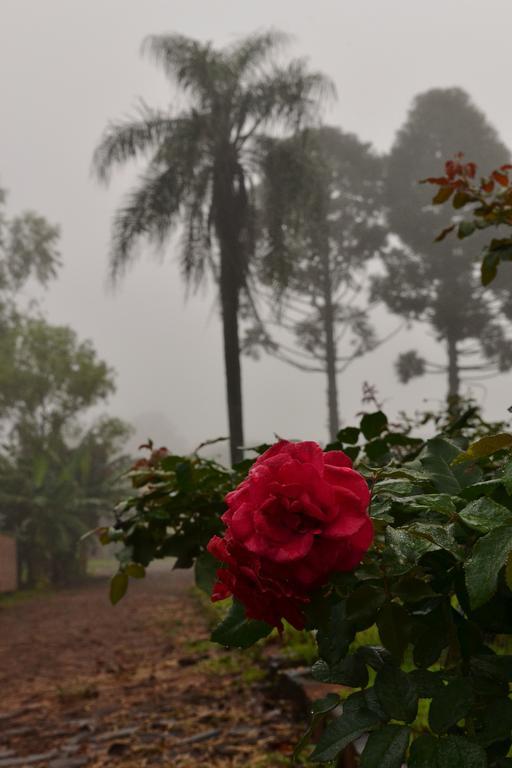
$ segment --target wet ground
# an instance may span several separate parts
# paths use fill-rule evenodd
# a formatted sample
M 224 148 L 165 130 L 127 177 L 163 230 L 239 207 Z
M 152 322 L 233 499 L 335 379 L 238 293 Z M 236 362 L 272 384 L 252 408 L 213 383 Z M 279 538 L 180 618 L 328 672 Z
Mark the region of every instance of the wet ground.
M 208 642 L 211 618 L 192 591 L 192 578 L 187 572 L 153 573 L 142 581 L 131 581 L 127 596 L 114 608 L 108 601 L 108 581 L 98 578 L 81 588 L 38 597 L 6 607 L 0 603 L 0 768 L 32 765 L 36 768 L 80 768 L 84 766 L 168 766 L 172 768 L 219 767 L 272 768 L 290 764 L 288 758 L 302 731 L 304 722 L 294 720 L 291 704 L 278 699 L 260 667 L 247 654 L 227 652 Z

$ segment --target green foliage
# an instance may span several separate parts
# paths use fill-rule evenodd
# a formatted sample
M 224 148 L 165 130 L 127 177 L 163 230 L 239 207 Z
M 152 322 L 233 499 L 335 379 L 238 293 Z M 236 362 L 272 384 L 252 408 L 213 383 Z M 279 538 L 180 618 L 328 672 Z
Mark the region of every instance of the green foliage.
M 18 294 L 24 284 L 33 277 L 44 285 L 55 276 L 59 261 L 57 249 L 58 229 L 31 211 L 10 221 L 0 213 L 0 527 L 17 537 L 21 586 L 35 586 L 46 583 L 65 583 L 85 573 L 86 550 L 78 545 L 81 538 L 109 509 L 119 488 L 114 481 L 124 460 L 119 453 L 129 431 L 127 425 L 116 419 L 102 418 L 88 428 L 83 427 L 82 418 L 89 408 L 105 399 L 113 390 L 113 373 L 98 356 L 89 342 L 80 342 L 71 328 L 51 325 L 33 312 L 22 311 Z
M 257 641 L 270 634 L 272 628 L 265 622 L 247 619 L 245 615 L 245 610 L 243 606 L 235 601 L 233 601 L 230 611 L 223 621 L 216 628 L 212 634 L 212 640 L 226 647 L 243 648 L 249 647 Z
M 116 506 L 116 523 L 110 528 L 99 528 L 97 532 L 102 544 L 118 543 L 119 573 L 134 577 L 134 564 L 145 567 L 155 559 L 174 558 L 174 568 L 189 568 L 195 564 L 196 585 L 210 594 L 218 564 L 205 550 L 208 540 L 222 529 L 221 516 L 225 509 L 224 496 L 242 480 L 252 462 L 246 461 L 230 470 L 213 460 L 202 457 L 197 451 L 188 457 L 171 454 L 164 448 L 153 450 L 153 444 L 142 446 L 150 455 L 138 460 L 124 477 L 132 486 L 134 494 Z
M 370 734 L 360 759 L 362 768 L 376 766 L 462 766 L 501 768 L 512 744 L 511 655 L 498 644 L 512 633 L 512 593 L 507 575 L 512 557 L 512 502 L 510 445 L 504 437 L 481 443 L 485 425 L 472 405 L 465 411 L 432 418 L 440 433 L 428 439 L 413 437 L 411 423 L 393 424 L 379 409 L 362 415 L 358 425 L 344 428 L 331 448 L 357 451 L 359 464 L 372 489 L 371 513 L 375 530 L 375 543 L 353 574 L 338 574 L 316 594 L 308 614 L 308 631 L 314 630 L 318 656 L 311 671 L 316 680 L 353 689 L 341 704 L 335 692 L 312 707 L 312 723 L 295 751 L 297 756 L 306 752 L 320 722 L 326 723 L 309 759 L 318 762 L 335 761 L 346 747 L 364 734 Z M 178 565 L 190 565 L 195 559 L 197 584 L 209 591 L 214 577 L 214 562 L 203 552 L 208 538 L 217 531 L 224 507 L 223 496 L 244 478 L 251 461 L 229 471 L 200 456 L 178 457 L 151 448 L 150 458 L 136 463 L 129 476 L 138 493 L 119 508 L 117 525 L 102 533 L 103 541 L 121 541 L 120 569 L 112 585 L 113 600 L 122 596 L 135 563 L 145 566 L 151 559 L 172 553 Z M 211 637 L 227 647 L 246 648 L 270 633 L 268 625 L 247 619 L 243 607 L 235 601 Z

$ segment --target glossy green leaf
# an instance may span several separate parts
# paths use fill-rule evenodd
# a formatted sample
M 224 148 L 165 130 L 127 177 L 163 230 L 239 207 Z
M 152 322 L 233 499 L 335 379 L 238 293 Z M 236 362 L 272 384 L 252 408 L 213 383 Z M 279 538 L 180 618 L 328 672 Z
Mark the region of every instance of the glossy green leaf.
M 512 552 L 509 552 L 507 559 L 505 570 L 505 577 L 507 586 L 511 592 L 512 590 Z
M 447 462 L 441 456 L 426 456 L 421 459 L 421 463 L 425 470 L 430 476 L 433 484 L 436 489 L 442 493 L 453 495 L 457 495 L 461 489 L 461 485 Z
M 326 714 L 334 709 L 339 705 L 341 700 L 338 694 L 333 693 L 329 693 L 324 697 L 314 701 L 311 706 L 311 714 L 314 715 Z
M 374 730 L 379 724 L 379 719 L 377 715 L 369 710 L 359 710 L 346 713 L 328 725 L 322 734 L 310 758 L 314 762 L 328 762 L 336 759 L 343 749 L 365 733 Z
M 247 648 L 260 639 L 267 636 L 272 631 L 272 627 L 264 622 L 246 618 L 244 606 L 234 600 L 230 610 L 226 617 L 213 631 L 211 637 L 212 641 L 227 647 Z
M 417 536 L 428 541 L 442 549 L 446 550 L 457 559 L 462 559 L 464 550 L 455 540 L 451 531 L 452 526 L 440 525 L 424 523 L 415 523 L 407 528 L 407 532 L 414 536 Z
M 511 738 L 512 734 L 512 701 L 507 697 L 503 697 L 487 703 L 484 712 L 480 713 L 476 725 L 476 731 L 475 738 L 481 746 L 487 747 L 498 741 L 504 741 Z
M 377 619 L 377 625 L 381 641 L 384 646 L 392 655 L 396 661 L 401 661 L 408 643 L 408 617 L 404 608 L 396 603 L 386 603 L 379 612 Z
M 429 711 L 429 724 L 431 729 L 438 734 L 444 733 L 459 721 L 466 717 L 473 704 L 473 690 L 470 680 L 466 678 L 456 678 L 438 690 L 432 700 Z
M 454 736 L 439 738 L 429 735 L 422 735 L 413 741 L 410 751 L 408 763 L 408 768 L 487 768 L 488 764 L 485 753 L 481 747 L 462 737 Z
M 472 609 L 483 605 L 493 596 L 496 591 L 499 572 L 506 562 L 509 554 L 512 550 L 512 525 L 497 527 L 478 540 L 473 548 L 471 557 L 465 565 L 466 583 Z
M 509 495 L 512 495 L 512 460 L 506 464 L 504 469 L 502 477 L 502 481 Z
M 418 704 L 418 692 L 414 680 L 403 670 L 393 664 L 385 664 L 377 674 L 374 686 L 381 705 L 391 718 L 409 723 L 416 718 Z
M 331 607 L 327 622 L 318 629 L 316 640 L 318 645 L 319 655 L 330 667 L 343 660 L 347 654 L 351 642 L 353 641 L 355 634 L 354 628 L 347 619 L 345 601 L 341 601 Z
M 312 668 L 312 677 L 320 682 L 343 685 L 355 688 L 360 687 L 365 687 L 368 683 L 368 671 L 365 663 L 359 654 L 350 654 L 335 664 L 329 665 L 323 658 L 316 661 Z
M 389 547 L 391 552 L 395 553 L 398 558 L 405 563 L 409 563 L 411 566 L 416 564 L 425 553 L 439 549 L 439 546 L 428 540 L 423 537 L 415 536 L 403 529 L 393 527 L 388 525 L 385 533 L 386 543 Z
M 370 627 L 375 623 L 378 611 L 386 601 L 386 595 L 383 589 L 368 585 L 364 585 L 357 588 L 349 597 L 347 603 L 347 618 L 358 632 Z
M 459 517 L 470 527 L 478 531 L 487 533 L 495 528 L 508 524 L 512 524 L 512 512 L 505 507 L 486 497 L 482 497 L 470 503 L 459 512 Z
M 360 768 L 401 768 L 409 742 L 410 734 L 410 727 L 397 725 L 389 724 L 382 728 L 371 733 L 361 756 L 360 763 Z

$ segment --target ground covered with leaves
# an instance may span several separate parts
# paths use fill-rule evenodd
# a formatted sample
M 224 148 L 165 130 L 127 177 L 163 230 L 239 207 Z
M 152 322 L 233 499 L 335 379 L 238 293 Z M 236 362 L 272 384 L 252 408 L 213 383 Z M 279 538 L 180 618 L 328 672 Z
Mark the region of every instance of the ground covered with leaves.
M 192 591 L 192 579 L 186 572 L 152 573 L 145 579 L 131 584 L 127 596 L 114 609 L 107 600 L 107 581 L 99 578 L 79 589 L 35 597 L 25 601 L 0 603 L 0 768 L 29 765 L 62 768 L 111 765 L 144 767 L 154 765 L 188 768 L 193 766 L 270 768 L 290 764 L 289 758 L 304 726 L 289 702 L 281 700 L 261 665 L 248 655 L 225 652 L 209 643 L 209 615 Z

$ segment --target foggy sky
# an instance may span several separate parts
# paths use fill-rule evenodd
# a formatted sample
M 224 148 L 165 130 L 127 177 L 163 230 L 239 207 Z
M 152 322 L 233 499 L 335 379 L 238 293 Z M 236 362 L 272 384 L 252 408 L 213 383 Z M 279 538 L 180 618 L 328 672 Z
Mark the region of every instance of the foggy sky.
M 134 177 L 132 172 L 118 174 L 108 189 L 99 187 L 89 174 L 92 151 L 108 121 L 129 115 L 141 96 L 149 105 L 165 107 L 172 102 L 173 92 L 160 70 L 140 56 L 140 42 L 149 33 L 177 32 L 222 44 L 255 30 L 276 27 L 295 36 L 289 54 L 309 56 L 312 66 L 326 72 L 336 83 L 339 99 L 325 118 L 386 151 L 415 94 L 428 88 L 458 85 L 466 89 L 512 148 L 508 56 L 512 5 L 508 0 L 325 0 L 17 0 L 0 0 L 0 186 L 8 189 L 9 214 L 31 207 L 61 225 L 64 269 L 43 300 L 50 322 L 70 324 L 80 336 L 92 339 L 100 355 L 116 369 L 118 390 L 108 406 L 109 412 L 135 423 L 141 438 L 149 434 L 176 449 L 190 449 L 203 439 L 227 433 L 221 338 L 213 288 L 186 299 L 170 246 L 163 264 L 153 258 L 148 247 L 114 293 L 106 284 L 110 218 Z M 325 381 L 322 375 L 301 373 L 265 356 L 259 362 L 243 359 L 247 442 L 272 439 L 274 431 L 283 436 L 326 439 Z M 398 352 L 420 345 L 435 360 L 444 361 L 443 352 L 427 334 L 417 332 L 401 335 L 352 366 L 339 380 L 341 417 L 346 424 L 359 408 L 363 380 L 376 385 L 388 411 L 432 405 L 444 395 L 446 384 L 444 376 L 426 376 L 405 386 L 396 381 L 392 363 Z M 510 374 L 472 390 L 483 397 L 488 416 L 502 418 L 511 398 Z M 390 329 L 400 321 L 387 319 L 382 330 Z

